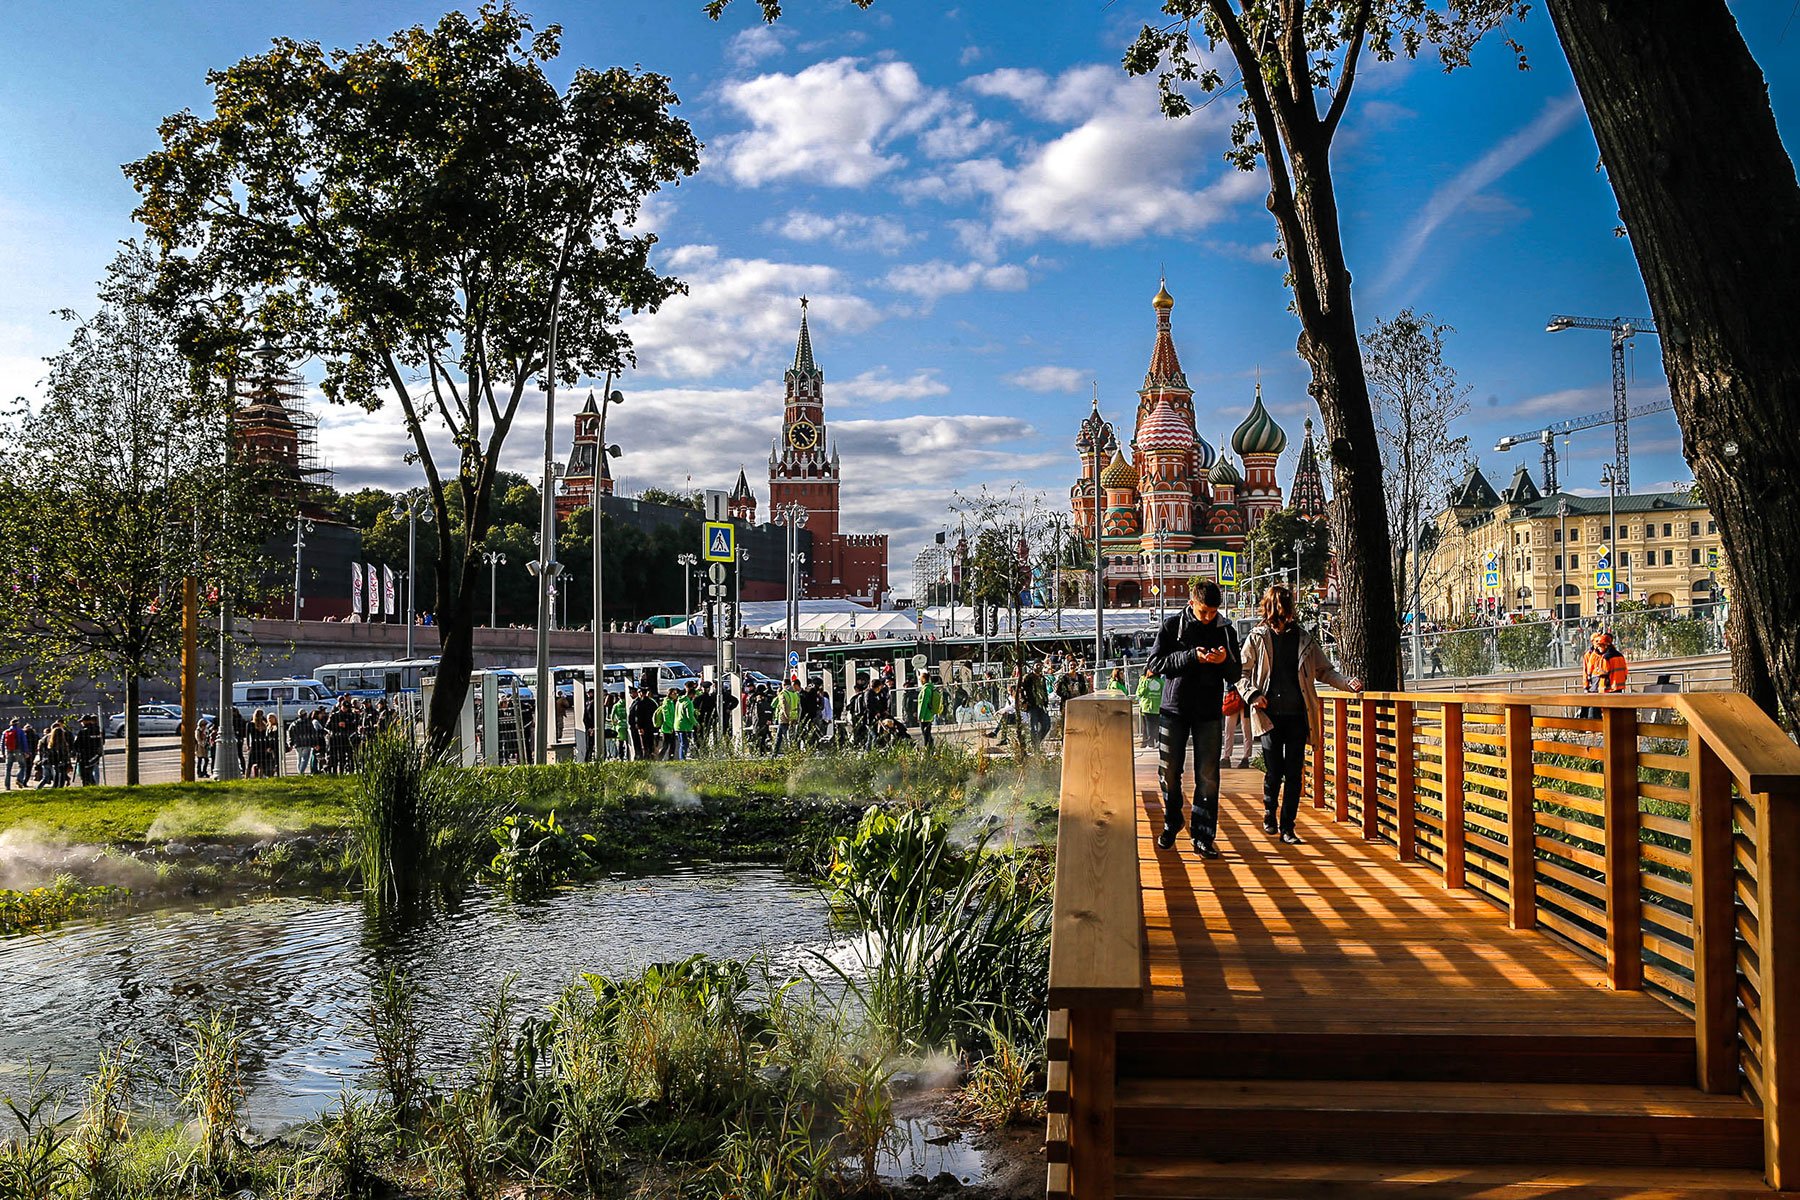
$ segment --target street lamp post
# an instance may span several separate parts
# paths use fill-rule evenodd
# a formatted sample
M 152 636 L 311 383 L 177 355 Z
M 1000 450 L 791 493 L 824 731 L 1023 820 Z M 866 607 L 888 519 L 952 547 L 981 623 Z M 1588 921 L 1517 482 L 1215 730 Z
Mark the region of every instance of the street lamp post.
M 787 527 L 787 557 L 785 581 L 786 601 L 786 619 L 784 623 L 784 673 L 791 658 L 794 627 L 797 622 L 798 608 L 797 586 L 798 566 L 805 559 L 798 551 L 797 530 L 799 525 L 808 519 L 809 511 L 799 502 L 791 502 L 775 507 L 773 515 Z
M 1557 602 L 1559 633 L 1562 625 L 1568 618 L 1566 603 L 1568 580 L 1568 541 L 1566 525 L 1566 519 L 1570 511 L 1569 501 L 1565 497 L 1558 502 L 1560 556 L 1560 579 Z
M 486 551 L 481 554 L 490 571 L 490 628 L 496 627 L 497 619 L 497 566 L 504 565 L 507 561 L 505 554 L 498 551 Z
M 677 554 L 677 562 L 684 568 L 684 597 L 683 624 L 688 632 L 692 633 L 692 613 L 693 609 L 691 597 L 693 568 L 698 564 L 699 560 L 696 554 L 690 552 Z
M 397 497 L 392 511 L 395 517 L 405 516 L 408 524 L 408 554 L 406 578 L 407 604 L 405 646 L 405 655 L 408 660 L 414 657 L 414 627 L 416 616 L 416 538 L 417 524 L 421 521 L 428 523 L 432 520 L 432 511 L 424 494 L 409 491 Z
M 1607 551 L 1611 574 L 1611 584 L 1608 597 L 1608 618 L 1612 618 L 1616 614 L 1617 580 L 1618 566 L 1616 552 L 1616 492 L 1619 479 L 1613 464 L 1609 463 L 1603 467 L 1601 481 L 1608 486 L 1609 491 Z
M 1104 659 L 1104 610 L 1105 600 L 1103 574 L 1101 493 L 1099 483 L 1101 453 L 1109 427 L 1099 411 L 1096 388 L 1093 410 L 1083 422 L 1080 433 L 1092 450 L 1092 464 L 1090 473 L 1093 521 L 1095 639 L 1095 669 L 1098 673 Z
M 297 622 L 300 618 L 300 612 L 303 602 L 301 598 L 302 572 L 302 557 L 305 544 L 305 535 L 314 531 L 316 527 L 315 522 L 297 513 L 294 523 L 295 531 L 295 561 L 293 607 L 293 620 Z
M 613 374 L 609 372 L 606 379 L 600 416 L 591 511 L 592 529 L 592 585 L 594 612 L 592 629 L 595 679 L 595 703 L 601 707 L 595 718 L 596 736 L 604 748 L 605 702 L 603 590 L 603 495 L 599 483 L 608 457 L 617 458 L 621 452 L 619 446 L 607 443 L 605 435 L 607 413 L 611 406 L 625 402 L 622 393 L 611 388 Z

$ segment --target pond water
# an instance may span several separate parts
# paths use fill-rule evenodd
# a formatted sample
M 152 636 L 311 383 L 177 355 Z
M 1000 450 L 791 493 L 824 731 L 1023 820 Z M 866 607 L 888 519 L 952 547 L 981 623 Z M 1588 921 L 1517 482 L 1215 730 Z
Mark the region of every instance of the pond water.
M 770 867 L 695 867 L 652 876 L 611 879 L 559 892 L 541 903 L 519 904 L 479 892 L 455 909 L 406 929 L 376 931 L 356 898 L 285 896 L 126 912 L 68 925 L 49 933 L 0 939 L 0 1094 L 17 1090 L 27 1065 L 50 1068 L 52 1083 L 78 1083 L 101 1048 L 133 1037 L 152 1072 L 170 1080 L 185 1023 L 218 1006 L 234 1010 L 247 1041 L 245 1123 L 264 1135 L 316 1115 L 368 1071 L 368 1039 L 360 1027 L 374 981 L 395 966 L 419 984 L 428 1066 L 443 1071 L 466 1063 L 477 1015 L 510 974 L 516 1014 L 538 1013 L 584 971 L 613 976 L 698 953 L 735 959 L 765 953 L 780 973 L 795 974 L 813 951 L 831 944 L 828 905 L 814 888 Z

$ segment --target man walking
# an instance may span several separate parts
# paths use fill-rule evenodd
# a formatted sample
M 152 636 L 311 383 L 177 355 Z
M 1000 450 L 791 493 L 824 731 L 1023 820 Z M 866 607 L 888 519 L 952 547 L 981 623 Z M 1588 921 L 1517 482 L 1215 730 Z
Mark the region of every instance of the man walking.
M 14 716 L 0 738 L 0 748 L 4 751 L 5 781 L 5 790 L 13 790 L 15 775 L 21 788 L 26 787 L 27 773 L 30 760 L 25 748 L 25 736 L 20 718 Z
M 917 702 L 917 719 L 921 731 L 923 744 L 928 751 L 934 749 L 933 724 L 943 710 L 943 694 L 937 682 L 927 673 L 923 678 Z
M 96 717 L 92 714 L 84 714 L 81 719 L 74 740 L 74 751 L 81 786 L 96 786 L 99 782 L 101 760 L 104 750 L 104 738 Z
M 1195 576 L 1188 581 L 1189 603 L 1162 623 L 1150 656 L 1148 668 L 1165 680 L 1160 704 L 1164 826 L 1156 841 L 1159 849 L 1171 849 L 1184 826 L 1182 780 L 1189 744 L 1193 746 L 1195 773 L 1191 832 L 1194 851 L 1207 860 L 1219 857 L 1216 844 L 1224 688 L 1240 679 L 1241 663 L 1236 630 L 1217 613 L 1222 597 L 1218 583 Z

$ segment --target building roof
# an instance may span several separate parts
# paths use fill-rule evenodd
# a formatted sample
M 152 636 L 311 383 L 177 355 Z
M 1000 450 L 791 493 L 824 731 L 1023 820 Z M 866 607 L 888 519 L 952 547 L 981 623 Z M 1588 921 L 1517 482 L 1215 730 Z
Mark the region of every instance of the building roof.
M 1620 495 L 1613 501 L 1611 510 L 1617 514 L 1667 513 L 1705 511 L 1708 507 L 1685 490 L 1667 492 Z M 1609 511 L 1609 498 L 1605 496 L 1582 496 L 1565 493 L 1554 493 L 1522 506 L 1522 515 L 1532 518 L 1553 518 L 1557 516 L 1560 504 L 1565 501 L 1569 504 L 1569 516 L 1606 516 Z
M 1168 401 L 1158 400 L 1138 430 L 1137 445 L 1140 456 L 1147 453 L 1188 452 L 1195 449 L 1196 433 Z
M 741 465 L 739 477 L 728 498 L 733 501 L 753 498 L 744 468 Z
M 1521 505 L 1533 503 L 1542 498 L 1542 494 L 1533 480 L 1527 467 L 1521 464 L 1516 470 L 1503 498 L 1508 504 Z
M 1313 423 L 1310 417 L 1305 420 L 1304 435 L 1290 495 L 1290 504 L 1302 516 L 1316 520 L 1325 518 L 1328 514 L 1327 503 L 1317 459 L 1313 431 Z
M 1501 503 L 1500 499 L 1477 465 L 1472 465 L 1462 483 L 1453 488 L 1448 498 L 1449 505 L 1454 508 L 1466 508 L 1489 509 Z
M 803 296 L 800 301 L 802 309 L 794 361 L 789 373 L 816 376 L 822 375 L 814 360 L 807 315 L 808 300 Z
M 1157 320 L 1157 331 L 1151 360 L 1143 384 L 1144 390 L 1158 388 L 1186 391 L 1190 390 L 1173 343 L 1170 314 L 1174 303 L 1165 286 L 1161 286 L 1153 302 Z
M 1099 476 L 1102 487 L 1110 489 L 1135 489 L 1139 481 L 1138 471 L 1124 458 L 1122 452 L 1115 450 L 1112 459 Z
M 1242 484 L 1242 477 L 1228 456 L 1221 456 L 1211 470 L 1209 477 L 1210 482 L 1216 486 L 1229 486 L 1236 487 Z
M 1254 404 L 1250 413 L 1233 434 L 1232 445 L 1241 458 L 1254 455 L 1279 455 L 1285 448 L 1287 439 L 1285 433 L 1267 412 L 1262 401 L 1260 382 L 1256 386 Z

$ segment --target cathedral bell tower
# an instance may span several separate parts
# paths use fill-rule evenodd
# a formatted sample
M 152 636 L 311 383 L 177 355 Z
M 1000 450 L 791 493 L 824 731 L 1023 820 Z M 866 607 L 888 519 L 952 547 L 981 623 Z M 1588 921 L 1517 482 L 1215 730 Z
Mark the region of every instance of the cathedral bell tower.
M 802 296 L 800 325 L 793 364 L 784 375 L 785 399 L 782 431 L 770 449 L 770 518 L 778 520 L 781 507 L 796 501 L 809 511 L 804 526 L 819 541 L 834 537 L 838 533 L 840 463 L 835 447 L 828 447 L 823 401 L 823 374 L 814 360 L 806 310 L 809 302 Z

